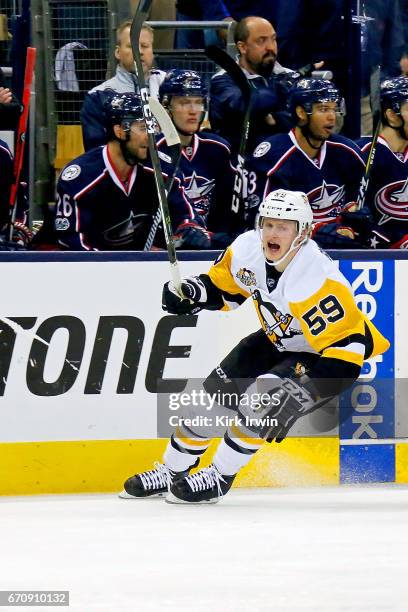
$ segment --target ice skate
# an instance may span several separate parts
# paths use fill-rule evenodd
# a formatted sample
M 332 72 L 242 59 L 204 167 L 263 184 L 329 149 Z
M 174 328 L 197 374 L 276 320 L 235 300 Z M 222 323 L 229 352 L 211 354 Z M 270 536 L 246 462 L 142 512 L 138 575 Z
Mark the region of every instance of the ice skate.
M 235 478 L 235 475 L 230 476 L 222 475 L 213 464 L 208 467 L 201 469 L 195 474 L 176 479 L 172 482 L 169 493 L 165 500 L 169 503 L 190 503 L 194 504 L 205 503 L 216 503 L 229 491 Z
M 164 464 L 157 462 L 154 463 L 154 469 L 137 474 L 127 479 L 124 485 L 124 490 L 119 495 L 120 498 L 127 499 L 136 499 L 150 497 L 162 497 L 167 495 L 171 485 L 175 481 L 188 475 L 191 469 L 199 463 L 198 459 L 195 464 L 186 470 L 181 472 L 174 472 Z

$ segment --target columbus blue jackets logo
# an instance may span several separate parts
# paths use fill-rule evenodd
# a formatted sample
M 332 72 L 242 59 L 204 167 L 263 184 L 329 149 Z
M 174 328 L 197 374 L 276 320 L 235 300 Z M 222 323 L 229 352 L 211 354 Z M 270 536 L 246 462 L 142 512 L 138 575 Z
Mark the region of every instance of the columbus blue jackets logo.
M 195 211 L 202 216 L 208 215 L 211 203 L 211 198 L 209 196 L 215 185 L 215 179 L 210 180 L 205 177 L 197 175 L 194 171 L 191 177 L 185 177 L 185 191 Z
M 340 186 L 332 184 L 327 184 L 324 180 L 322 185 L 315 189 L 314 189 L 307 194 L 313 213 L 313 217 L 315 222 L 331 221 L 339 215 L 345 204 L 345 185 Z
M 301 330 L 291 327 L 293 316 L 287 313 L 280 312 L 271 302 L 263 300 L 261 292 L 257 289 L 252 293 L 252 296 L 258 316 L 264 330 L 271 342 L 273 342 L 278 349 L 284 349 L 284 345 L 282 344 L 282 340 L 298 335 L 302 334 Z
M 152 216 L 146 213 L 135 214 L 131 212 L 128 218 L 109 228 L 103 232 L 104 240 L 113 248 L 123 248 L 128 245 L 131 245 L 133 241 L 135 233 L 141 230 L 144 226 L 148 227 Z
M 408 221 L 408 178 L 404 181 L 397 181 L 387 185 L 377 192 L 375 199 L 375 206 L 382 216 L 378 223 L 381 225 L 392 219 L 399 221 Z
M 240 281 L 240 282 L 246 286 L 251 286 L 256 285 L 256 278 L 255 273 L 245 268 L 241 268 L 236 274 L 236 276 Z

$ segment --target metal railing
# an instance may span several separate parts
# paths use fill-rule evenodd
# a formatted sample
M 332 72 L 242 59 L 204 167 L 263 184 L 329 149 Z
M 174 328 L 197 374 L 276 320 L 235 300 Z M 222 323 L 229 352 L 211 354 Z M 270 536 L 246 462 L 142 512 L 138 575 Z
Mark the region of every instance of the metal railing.
M 234 34 L 236 26 L 236 22 L 232 21 L 193 21 L 148 21 L 147 23 L 154 29 L 161 30 L 159 29 L 202 30 L 226 30 L 226 50 L 233 58 L 236 53 L 236 49 L 234 41 Z M 204 53 L 204 49 L 193 49 L 194 53 Z M 188 49 L 180 49 L 177 51 L 188 52 Z

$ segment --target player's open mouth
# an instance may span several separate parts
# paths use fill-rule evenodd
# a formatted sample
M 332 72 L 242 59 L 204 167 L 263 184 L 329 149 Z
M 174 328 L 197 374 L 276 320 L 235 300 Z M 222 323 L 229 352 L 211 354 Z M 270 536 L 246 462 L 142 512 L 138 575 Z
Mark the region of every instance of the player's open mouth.
M 279 251 L 280 249 L 280 245 L 276 243 L 268 241 L 267 246 L 269 251 L 273 253 L 275 253 Z

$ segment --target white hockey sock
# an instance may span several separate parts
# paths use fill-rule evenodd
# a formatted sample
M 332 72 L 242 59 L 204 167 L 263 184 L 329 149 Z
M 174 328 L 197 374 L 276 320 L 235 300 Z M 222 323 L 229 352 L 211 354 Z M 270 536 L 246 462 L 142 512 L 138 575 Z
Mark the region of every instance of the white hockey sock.
M 163 461 L 172 471 L 177 472 L 181 472 L 186 470 L 190 467 L 195 463 L 197 459 L 197 455 L 194 455 L 178 451 L 177 449 L 173 447 L 170 440 L 163 456 Z
M 215 455 L 213 459 L 213 463 L 220 473 L 224 475 L 235 475 L 241 468 L 247 464 L 254 455 L 255 451 L 251 452 L 250 454 L 231 448 L 223 439 L 217 448 Z

